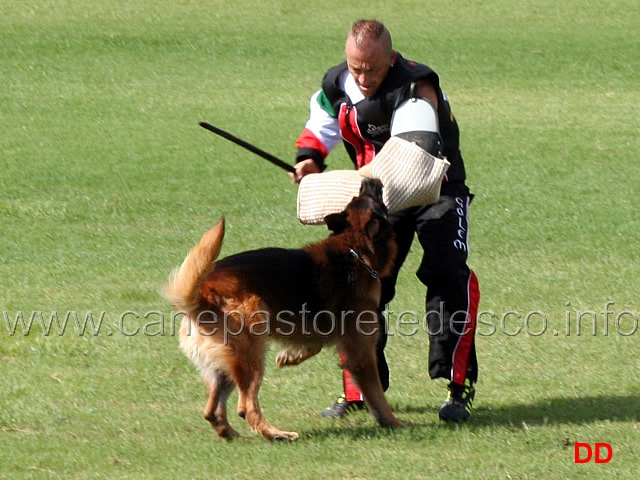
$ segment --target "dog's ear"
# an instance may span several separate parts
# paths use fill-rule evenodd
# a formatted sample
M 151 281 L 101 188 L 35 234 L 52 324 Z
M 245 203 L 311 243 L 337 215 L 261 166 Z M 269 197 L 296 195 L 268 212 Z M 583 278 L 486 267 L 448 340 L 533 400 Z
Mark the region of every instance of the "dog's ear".
M 343 232 L 347 228 L 348 224 L 346 214 L 346 212 L 341 212 L 328 215 L 324 219 L 327 226 L 334 234 L 338 234 Z

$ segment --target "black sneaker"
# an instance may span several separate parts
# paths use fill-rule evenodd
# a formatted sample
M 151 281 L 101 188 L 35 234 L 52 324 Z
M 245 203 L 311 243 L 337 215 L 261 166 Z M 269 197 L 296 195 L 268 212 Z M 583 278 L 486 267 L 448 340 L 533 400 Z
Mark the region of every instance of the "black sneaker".
M 439 412 L 439 418 L 444 421 L 459 422 L 467 420 L 471 413 L 473 401 L 475 394 L 475 389 L 470 381 L 467 378 L 464 385 L 450 383 L 448 387 L 448 396 L 446 402 L 441 405 Z
M 338 397 L 338 398 L 334 404 L 330 407 L 323 410 L 320 414 L 322 417 L 339 418 L 343 417 L 355 411 L 364 409 L 364 401 L 347 401 L 346 396 L 343 394 Z

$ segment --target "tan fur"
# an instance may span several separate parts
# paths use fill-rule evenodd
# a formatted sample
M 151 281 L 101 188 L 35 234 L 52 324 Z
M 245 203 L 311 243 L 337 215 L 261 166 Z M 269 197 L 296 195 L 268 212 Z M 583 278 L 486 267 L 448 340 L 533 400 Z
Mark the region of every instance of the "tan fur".
M 189 312 L 196 309 L 200 301 L 199 292 L 199 286 L 210 272 L 213 261 L 219 256 L 225 229 L 225 221 L 223 217 L 220 222 L 203 235 L 201 239 L 191 250 L 181 265 L 170 274 L 169 282 L 164 292 L 164 297 L 181 312 Z

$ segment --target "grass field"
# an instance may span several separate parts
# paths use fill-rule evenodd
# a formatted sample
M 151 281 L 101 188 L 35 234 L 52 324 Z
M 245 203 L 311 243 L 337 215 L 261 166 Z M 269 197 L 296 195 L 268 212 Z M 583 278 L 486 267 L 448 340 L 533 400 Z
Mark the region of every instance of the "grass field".
M 366 8 L 332 0 L 305 6 L 299 2 L 90 0 L 0 2 L 0 227 L 0 479 L 198 479 L 202 478 L 389 479 L 453 478 L 508 479 L 636 478 L 640 463 L 639 259 L 640 97 L 640 12 L 634 0 L 453 2 L 371 1 Z M 388 24 L 398 51 L 437 70 L 461 127 L 468 182 L 476 196 L 471 211 L 471 265 L 478 273 L 483 297 L 477 346 L 481 370 L 473 418 L 460 428 L 438 424 L 437 410 L 445 395 L 445 384 L 427 378 L 427 333 L 392 323 L 388 354 L 393 376 L 388 398 L 398 417 L 412 428 L 391 432 L 378 428 L 365 412 L 334 423 L 316 415 L 337 395 L 342 383 L 335 352 L 327 351 L 296 369 L 275 370 L 272 349 L 261 401 L 265 417 L 281 428 L 299 430 L 302 439 L 293 444 L 270 444 L 251 434 L 241 418 L 230 419 L 248 440 L 222 443 L 201 416 L 206 394 L 196 371 L 179 350 L 170 308 L 158 294 L 169 272 L 207 228 L 225 214 L 228 228 L 223 255 L 264 246 L 296 247 L 325 237 L 324 228 L 299 225 L 295 213 L 296 188 L 283 172 L 196 125 L 204 119 L 293 162 L 294 142 L 307 119 L 308 99 L 327 68 L 343 60 L 343 40 L 353 20 L 375 16 Z M 423 313 L 424 291 L 414 274 L 420 259 L 418 250 L 412 252 L 401 275 L 392 310 Z M 574 464 L 574 443 L 610 443 L 614 455 L 609 463 Z M 346 155 L 341 150 L 332 155 L 330 168 L 347 168 Z

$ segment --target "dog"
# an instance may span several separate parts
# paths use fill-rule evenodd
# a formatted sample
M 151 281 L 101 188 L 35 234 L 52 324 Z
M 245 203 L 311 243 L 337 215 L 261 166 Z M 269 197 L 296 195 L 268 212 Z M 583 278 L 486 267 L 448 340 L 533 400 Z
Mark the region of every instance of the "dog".
M 277 366 L 296 365 L 321 351 L 324 346 L 333 345 L 346 357 L 345 367 L 349 370 L 363 394 L 367 406 L 379 424 L 386 427 L 405 427 L 394 416 L 385 398 L 377 370 L 375 346 L 380 333 L 378 310 L 381 292 L 380 278 L 390 274 L 397 248 L 382 197 L 382 185 L 378 180 L 364 179 L 358 196 L 353 198 L 344 211 L 326 216 L 325 222 L 332 233 L 323 241 L 298 249 L 267 248 L 240 253 L 218 260 L 224 235 L 224 218 L 207 232 L 190 252 L 180 267 L 172 272 L 164 296 L 184 316 L 180 330 L 180 346 L 201 372 L 208 391 L 208 400 L 203 414 L 221 438 L 232 439 L 240 436 L 230 425 L 227 418 L 227 401 L 236 385 L 239 391 L 237 413 L 258 433 L 268 440 L 298 440 L 298 432 L 281 430 L 265 421 L 257 399 L 263 376 L 267 340 L 275 339 L 289 347 L 277 356 Z

